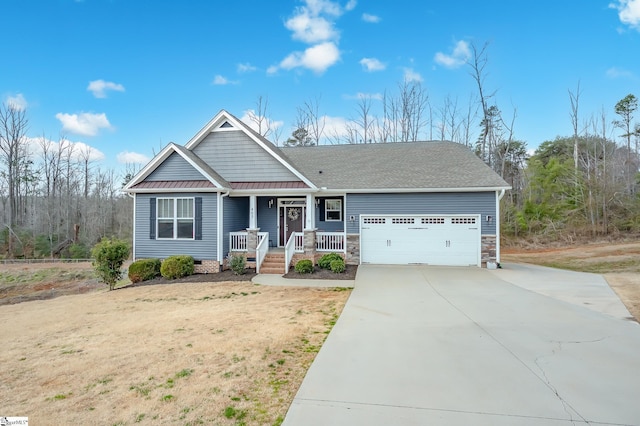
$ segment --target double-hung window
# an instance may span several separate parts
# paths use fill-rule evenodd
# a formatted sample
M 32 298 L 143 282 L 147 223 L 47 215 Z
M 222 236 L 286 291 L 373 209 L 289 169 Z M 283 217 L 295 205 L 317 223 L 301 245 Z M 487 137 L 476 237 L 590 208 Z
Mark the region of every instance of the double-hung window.
M 157 198 L 157 227 L 159 239 L 194 239 L 194 198 Z
M 342 200 L 338 199 L 325 199 L 325 221 L 342 221 Z

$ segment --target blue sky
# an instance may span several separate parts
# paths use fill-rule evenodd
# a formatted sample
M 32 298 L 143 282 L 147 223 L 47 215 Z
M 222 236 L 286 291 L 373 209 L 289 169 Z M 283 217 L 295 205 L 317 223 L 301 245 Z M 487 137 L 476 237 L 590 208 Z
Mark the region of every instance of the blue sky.
M 581 87 L 580 114 L 581 123 L 604 110 L 609 121 L 615 119 L 614 104 L 631 92 L 640 98 L 640 0 L 436 1 L 296 0 L 219 2 L 215 1 L 69 0 L 1 0 L 0 9 L 5 40 L 0 45 L 0 101 L 28 109 L 29 136 L 68 141 L 93 150 L 97 165 L 122 168 L 124 163 L 145 163 L 168 142 L 185 143 L 222 108 L 241 118 L 254 107 L 259 96 L 268 99 L 268 115 L 284 141 L 292 132 L 298 106 L 317 100 L 319 114 L 327 116 L 325 128 L 338 130 L 349 120 L 357 117 L 358 96 L 370 96 L 375 111 L 382 93 L 396 93 L 401 81 L 420 81 L 434 110 L 441 109 L 446 98 L 457 100 L 459 109 L 464 110 L 477 89 L 466 64 L 471 43 L 480 46 L 489 41 L 485 89 L 496 93 L 494 101 L 509 121 L 516 108 L 515 137 L 534 149 L 543 141 L 571 134 L 569 91 Z

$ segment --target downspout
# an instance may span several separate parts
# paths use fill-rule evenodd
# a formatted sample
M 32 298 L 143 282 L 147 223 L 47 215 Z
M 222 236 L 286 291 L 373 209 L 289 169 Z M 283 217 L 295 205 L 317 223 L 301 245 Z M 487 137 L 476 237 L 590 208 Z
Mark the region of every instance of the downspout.
M 224 240 L 224 232 L 223 225 L 224 227 L 223 214 L 223 198 L 229 196 L 230 192 L 229 190 L 224 193 L 218 192 L 217 213 L 217 229 L 218 233 L 217 244 L 217 256 L 219 264 L 220 271 L 222 271 L 223 264 L 224 260 L 223 254 Z
M 496 263 L 499 269 L 501 267 L 500 264 L 501 259 L 500 258 L 501 254 L 500 253 L 500 202 L 505 194 L 506 190 L 502 189 L 500 193 L 496 192 L 496 199 L 497 197 L 496 204 Z
M 132 193 L 127 192 L 127 195 L 133 199 L 133 221 L 132 225 L 133 229 L 132 238 L 132 260 L 135 261 L 136 259 L 136 208 L 137 200 L 135 194 L 130 194 Z

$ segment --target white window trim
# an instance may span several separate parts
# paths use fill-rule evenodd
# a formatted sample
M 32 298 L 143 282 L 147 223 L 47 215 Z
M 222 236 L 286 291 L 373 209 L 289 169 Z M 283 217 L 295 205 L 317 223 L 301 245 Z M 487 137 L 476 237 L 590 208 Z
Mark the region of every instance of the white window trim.
M 342 199 L 325 199 L 325 221 L 328 222 L 340 222 L 343 220 L 342 213 Z M 327 204 L 329 201 L 334 202 L 338 202 L 340 206 L 336 209 L 329 209 Z M 337 219 L 332 219 L 328 217 L 328 212 L 331 212 L 329 211 L 335 212 L 336 210 L 339 214 L 339 218 Z
M 164 197 L 156 199 L 156 240 L 180 240 L 184 241 L 195 240 L 195 197 Z M 177 236 L 178 230 L 178 219 L 192 219 L 192 238 L 179 237 Z M 192 206 L 192 215 L 190 218 L 184 217 L 178 218 L 177 216 L 178 200 L 191 200 Z M 160 236 L 159 220 L 164 220 L 173 219 L 173 236 L 169 238 Z M 172 217 L 166 217 L 160 218 L 159 211 L 159 205 L 161 200 L 169 200 L 167 199 L 173 200 L 173 212 Z

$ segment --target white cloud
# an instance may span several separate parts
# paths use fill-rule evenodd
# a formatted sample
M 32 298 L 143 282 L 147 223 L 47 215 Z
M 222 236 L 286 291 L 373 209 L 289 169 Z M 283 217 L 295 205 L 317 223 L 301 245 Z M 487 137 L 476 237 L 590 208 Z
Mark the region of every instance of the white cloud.
M 6 101 L 6 105 L 10 108 L 14 110 L 24 110 L 27 108 L 28 104 L 26 99 L 23 95 L 23 94 L 20 93 L 14 96 L 7 96 Z
M 322 17 L 317 17 L 311 16 L 305 13 L 297 15 L 289 19 L 285 24 L 286 28 L 293 32 L 293 38 L 307 43 L 315 43 L 338 38 L 339 34 L 335 29 L 333 23 Z
M 369 72 L 380 71 L 386 69 L 386 65 L 377 59 L 375 58 L 364 58 L 359 61 L 359 62 L 363 67 L 365 71 Z
M 88 86 L 86 90 L 93 92 L 94 97 L 99 98 L 106 98 L 107 96 L 106 91 L 111 90 L 115 91 L 124 92 L 125 90 L 124 86 L 120 84 L 112 82 L 101 80 L 91 81 Z
M 303 52 L 293 52 L 280 62 L 279 68 L 288 70 L 300 67 L 306 68 L 312 70 L 318 74 L 323 73 L 328 68 L 336 63 L 340 58 L 340 52 L 335 44 L 331 42 L 325 42 L 308 48 Z
M 323 116 L 321 119 L 324 124 L 324 134 L 331 138 L 340 137 L 345 137 L 348 133 L 349 125 L 350 121 L 342 117 Z
M 147 164 L 150 160 L 150 158 L 143 154 L 128 151 L 124 151 L 117 154 L 117 161 L 122 164 L 139 164 L 143 165 Z
M 249 63 L 241 63 L 237 65 L 237 71 L 240 73 L 244 73 L 253 72 L 257 70 L 257 68 Z
M 80 141 L 74 142 L 68 139 L 64 138 L 58 141 L 54 141 L 49 139 L 39 137 L 41 138 L 29 138 L 27 142 L 30 147 L 30 151 L 40 157 L 43 153 L 43 149 L 42 144 L 44 143 L 50 153 L 56 153 L 60 152 L 66 155 L 71 149 L 71 158 L 76 161 L 84 161 L 84 158 L 88 156 L 89 161 L 101 161 L 105 159 L 105 155 L 100 150 Z
M 465 64 L 471 55 L 468 43 L 462 40 L 456 43 L 453 49 L 451 54 L 447 55 L 447 54 L 441 52 L 437 52 L 434 59 L 436 63 L 443 66 L 447 68 L 457 68 Z
M 640 0 L 618 0 L 618 2 L 611 3 L 609 7 L 617 9 L 619 18 L 622 23 L 627 25 L 640 31 Z
M 378 16 L 366 13 L 363 13 L 361 17 L 363 21 L 370 23 L 379 23 L 381 20 L 382 19 Z
M 262 124 L 263 128 L 262 129 L 263 133 L 268 128 L 273 132 L 284 125 L 284 121 L 276 120 L 272 120 L 267 117 L 263 117 L 257 116 L 253 109 L 246 110 L 241 118 L 241 122 L 242 121 L 256 132 L 259 132 L 258 125 L 256 121 L 261 118 L 264 120 Z
M 63 124 L 63 131 L 67 131 L 71 133 L 87 136 L 93 136 L 97 135 L 100 129 L 112 129 L 112 127 L 104 113 L 97 114 L 89 113 L 72 114 L 62 113 L 58 113 L 55 117 Z
M 422 82 L 423 80 L 422 76 L 411 68 L 404 68 L 404 73 L 403 77 L 404 81 L 408 83 L 413 82 Z
M 221 75 L 216 75 L 213 80 L 212 84 L 216 85 L 220 85 L 239 84 L 237 83 L 239 82 L 230 80 L 225 77 Z
M 267 74 L 275 74 L 280 68 L 289 70 L 300 67 L 311 69 L 317 73 L 321 73 L 338 61 L 341 56 L 337 44 L 341 35 L 335 26 L 335 21 L 347 11 L 352 10 L 357 4 L 356 0 L 349 0 L 344 8 L 337 2 L 329 0 L 303 0 L 304 5 L 296 8 L 292 17 L 286 20 L 285 27 L 292 32 L 292 38 L 303 42 L 312 46 L 303 51 L 296 51 L 291 53 L 280 62 L 279 66 L 272 66 L 267 69 Z
M 609 68 L 606 72 L 607 77 L 612 79 L 621 78 L 629 78 L 633 77 L 633 73 L 627 70 L 614 67 L 611 67 L 613 68 Z

